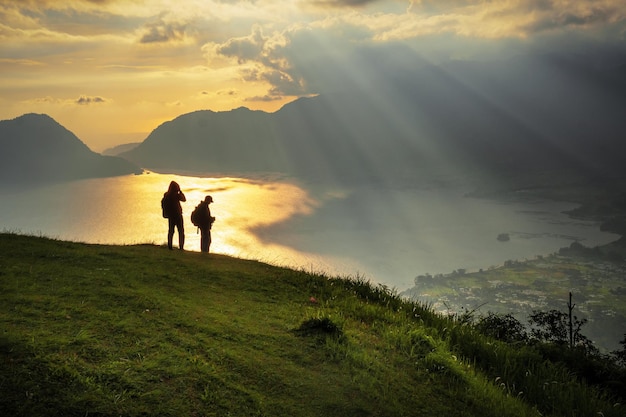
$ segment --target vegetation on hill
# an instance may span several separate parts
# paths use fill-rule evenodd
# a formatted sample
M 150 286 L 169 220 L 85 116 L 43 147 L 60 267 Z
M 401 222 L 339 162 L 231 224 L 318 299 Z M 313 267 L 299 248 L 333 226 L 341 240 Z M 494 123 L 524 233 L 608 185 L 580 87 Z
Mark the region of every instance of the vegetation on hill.
M 456 317 L 439 316 L 426 306 L 406 301 L 385 288 L 357 279 L 335 278 L 217 255 L 171 251 L 151 245 L 123 246 L 91 245 L 0 233 L 0 322 L 3 330 L 0 336 L 0 415 L 45 416 L 49 415 L 272 416 L 591 416 L 624 416 L 626 411 L 616 398 L 572 374 L 564 365 L 549 361 L 530 345 L 514 346 L 486 336 Z
M 524 323 L 534 310 L 565 309 L 568 291 L 573 291 L 576 304 L 576 313 L 590 322 L 585 328 L 585 334 L 595 342 L 597 347 L 604 351 L 614 349 L 626 328 L 626 290 L 624 286 L 626 247 L 619 241 L 602 247 L 588 248 L 576 242 L 556 253 L 522 261 L 507 260 L 504 265 L 471 272 L 458 270 L 448 274 L 422 275 L 415 277 L 414 286 L 401 294 L 432 306 L 437 311 L 443 312 L 450 311 L 477 310 L 476 315 L 488 312 L 503 314 L 510 313 Z

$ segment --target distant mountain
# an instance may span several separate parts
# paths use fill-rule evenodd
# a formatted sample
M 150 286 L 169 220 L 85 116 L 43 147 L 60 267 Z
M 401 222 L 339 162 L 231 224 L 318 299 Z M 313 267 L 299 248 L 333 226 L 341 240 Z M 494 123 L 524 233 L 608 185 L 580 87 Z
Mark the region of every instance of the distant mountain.
M 102 153 L 102 155 L 112 156 L 116 156 L 124 152 L 130 151 L 131 150 L 138 146 L 141 142 L 135 142 L 131 143 L 128 143 L 119 145 L 109 148 L 105 149 Z
M 92 151 L 71 132 L 63 127 L 49 116 L 40 114 L 26 114 L 12 120 L 0 121 L 0 182 L 20 184 L 47 181 L 56 181 L 86 178 L 115 176 L 141 172 L 140 168 L 128 161 L 117 157 L 103 156 Z
M 625 175 L 623 158 L 626 153 L 626 82 L 622 73 L 613 69 L 599 69 L 578 60 L 551 56 L 525 57 L 489 63 L 451 62 L 443 66 L 416 63 L 416 70 L 387 73 L 384 79 L 370 78 L 364 88 L 344 87 L 315 97 L 298 99 L 272 114 L 241 108 L 226 112 L 200 111 L 183 115 L 158 127 L 136 148 L 120 155 L 144 167 L 156 170 L 176 170 L 214 172 L 278 171 L 313 179 L 335 181 L 413 181 L 428 177 L 467 177 L 479 182 L 531 175 L 554 181 L 598 181 Z
M 148 136 L 146 140 L 135 149 L 119 154 L 143 167 L 154 169 L 177 169 L 195 171 L 203 171 L 207 170 L 228 172 L 270 170 L 284 170 L 284 162 L 276 150 L 282 144 L 273 142 L 275 137 L 271 120 L 272 114 L 240 108 L 229 112 L 199 111 L 181 116 L 170 122 L 163 123 Z

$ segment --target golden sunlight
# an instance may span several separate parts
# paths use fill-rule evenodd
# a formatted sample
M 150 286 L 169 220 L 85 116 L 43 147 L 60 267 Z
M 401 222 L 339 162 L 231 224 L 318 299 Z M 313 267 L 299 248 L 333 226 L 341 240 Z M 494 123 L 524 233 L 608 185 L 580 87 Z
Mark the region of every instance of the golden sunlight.
M 352 260 L 327 255 L 323 256 L 298 250 L 260 238 L 256 229 L 280 224 L 296 216 L 306 216 L 312 214 L 321 203 L 311 196 L 309 192 L 293 183 L 271 179 L 257 180 L 234 178 L 207 178 L 151 173 L 140 175 L 78 181 L 65 186 L 53 187 L 47 205 L 50 211 L 64 213 L 55 225 L 56 229 L 46 229 L 53 235 L 62 235 L 64 239 L 107 244 L 127 244 L 150 243 L 161 245 L 167 241 L 167 220 L 162 218 L 159 203 L 171 180 L 179 183 L 187 201 L 182 203 L 186 241 L 185 250 L 200 251 L 200 236 L 196 228 L 191 224 L 190 215 L 196 205 L 207 195 L 212 195 L 214 202 L 210 207 L 212 214 L 216 219 L 212 232 L 211 252 L 268 262 L 273 264 L 287 266 L 306 266 L 314 269 L 342 273 L 359 269 Z M 27 225 L 33 225 L 32 213 L 24 213 L 24 220 L 16 219 L 16 227 L 28 231 Z M 340 270 L 332 264 L 345 266 L 346 270 Z M 32 196 L 37 200 L 43 198 Z
M 239 256 L 263 248 L 262 251 L 271 251 L 271 244 L 261 242 L 252 231 L 257 227 L 283 222 L 293 216 L 310 214 L 317 204 L 306 191 L 293 184 L 280 182 L 264 182 L 235 178 L 210 178 L 176 177 L 188 200 L 184 205 L 185 215 L 190 214 L 194 207 L 207 195 L 211 195 L 215 202 L 210 206 L 213 216 L 217 218 L 213 232 L 214 250 L 220 253 Z M 196 240 L 192 233 L 187 232 L 191 241 Z

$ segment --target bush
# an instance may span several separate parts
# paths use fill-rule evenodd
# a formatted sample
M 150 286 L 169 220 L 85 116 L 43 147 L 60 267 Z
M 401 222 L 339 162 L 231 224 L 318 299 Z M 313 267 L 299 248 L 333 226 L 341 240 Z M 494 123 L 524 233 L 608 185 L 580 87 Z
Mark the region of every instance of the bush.
M 510 343 L 528 341 L 528 336 L 523 324 L 519 321 L 510 313 L 504 314 L 500 314 L 488 312 L 487 316 L 481 317 L 475 326 L 477 330 L 486 335 L 502 341 Z

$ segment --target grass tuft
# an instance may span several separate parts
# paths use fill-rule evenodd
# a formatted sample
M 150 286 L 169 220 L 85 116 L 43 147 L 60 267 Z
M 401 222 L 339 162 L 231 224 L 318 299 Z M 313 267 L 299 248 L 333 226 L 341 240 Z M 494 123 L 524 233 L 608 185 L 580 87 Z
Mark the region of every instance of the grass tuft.
M 336 324 L 328 316 L 323 318 L 314 318 L 304 321 L 296 331 L 298 334 L 307 336 L 316 335 L 320 335 L 333 337 L 340 340 L 343 336 L 343 332 L 340 327 Z

